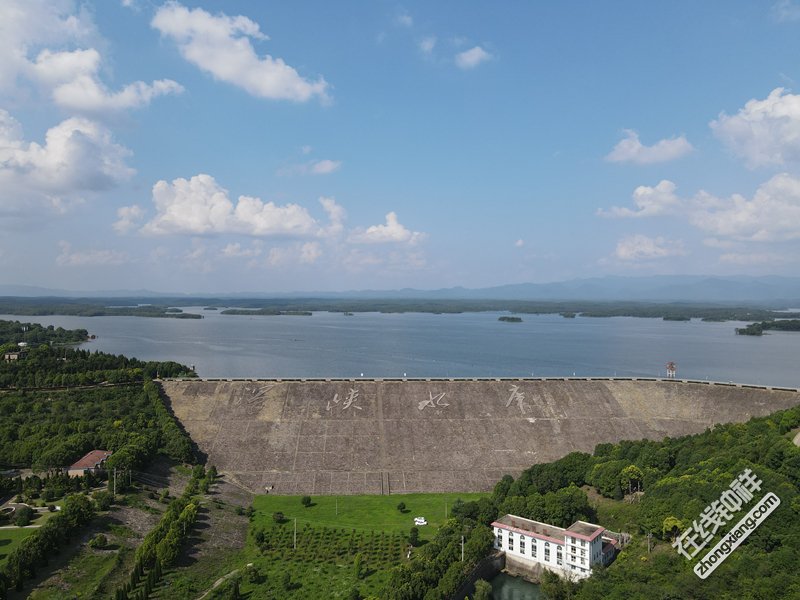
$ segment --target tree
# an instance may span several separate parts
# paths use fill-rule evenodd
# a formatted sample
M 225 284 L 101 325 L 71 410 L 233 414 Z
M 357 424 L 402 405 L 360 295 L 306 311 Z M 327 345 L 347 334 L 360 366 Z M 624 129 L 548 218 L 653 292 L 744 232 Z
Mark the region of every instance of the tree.
M 478 579 L 475 584 L 475 592 L 473 596 L 473 600 L 490 600 L 491 597 L 492 587 L 490 583 L 482 579 Z
M 362 568 L 363 558 L 362 553 L 359 552 L 355 554 L 353 566 L 354 576 L 356 580 L 360 580 L 362 576 Z
M 88 545 L 93 548 L 102 548 L 107 547 L 108 541 L 105 535 L 101 533 L 98 533 L 91 539 Z
M 14 524 L 20 527 L 24 527 L 30 524 L 34 514 L 33 510 L 27 506 L 23 506 L 16 509 L 15 514 Z
M 404 502 L 400 502 L 397 506 L 398 511 L 402 513 L 405 513 L 406 511 L 406 506 Z
M 273 512 L 272 517 L 274 522 L 279 524 L 284 522 L 285 521 L 285 517 L 283 513 L 281 512 Z
M 417 546 L 419 542 L 419 530 L 417 526 L 412 526 L 410 530 L 408 541 L 413 546 Z
M 643 474 L 641 470 L 633 464 L 623 468 L 620 474 L 620 483 L 623 489 L 627 488 L 629 494 L 635 491 L 639 491 L 641 488 L 641 483 L 643 479 Z
M 301 499 L 301 504 L 305 507 L 307 508 L 311 506 L 312 502 L 312 500 L 310 496 L 303 496 Z

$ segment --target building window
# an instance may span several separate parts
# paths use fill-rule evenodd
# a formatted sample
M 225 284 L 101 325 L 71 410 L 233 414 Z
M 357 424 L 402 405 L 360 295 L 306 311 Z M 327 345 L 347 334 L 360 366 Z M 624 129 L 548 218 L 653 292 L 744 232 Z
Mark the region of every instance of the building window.
M 586 552 L 583 548 L 581 551 L 581 556 L 586 556 Z
M 537 544 L 535 540 L 532 540 L 531 549 L 531 556 L 535 557 L 537 553 Z
M 549 548 L 546 547 L 544 553 L 544 560 L 548 562 L 550 561 L 550 552 Z
M 508 550 L 514 551 L 514 539 L 511 537 L 509 537 L 508 542 Z
M 523 537 L 521 540 L 520 538 L 519 552 L 524 554 L 525 550 L 525 541 Z

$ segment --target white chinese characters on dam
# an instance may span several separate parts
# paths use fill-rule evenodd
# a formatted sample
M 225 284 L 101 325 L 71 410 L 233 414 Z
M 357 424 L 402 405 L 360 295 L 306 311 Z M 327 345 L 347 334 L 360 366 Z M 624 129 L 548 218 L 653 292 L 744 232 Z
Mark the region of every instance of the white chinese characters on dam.
M 435 395 L 429 391 L 429 398 L 418 402 L 418 408 L 421 412 L 426 408 L 431 408 L 435 409 L 438 407 L 446 407 L 450 404 L 444 400 L 446 392 L 442 392 Z
M 334 394 L 333 399 L 327 402 L 326 410 L 331 411 L 336 406 L 340 406 L 342 411 L 352 408 L 359 410 L 363 410 L 363 407 L 359 406 L 357 403 L 359 399 L 359 389 L 351 388 L 346 396 L 342 401 L 339 397 L 338 393 Z
M 505 406 L 507 408 L 511 407 L 512 403 L 516 403 L 521 413 L 525 415 L 525 393 L 521 391 L 517 385 L 512 385 L 509 389 L 510 394 Z

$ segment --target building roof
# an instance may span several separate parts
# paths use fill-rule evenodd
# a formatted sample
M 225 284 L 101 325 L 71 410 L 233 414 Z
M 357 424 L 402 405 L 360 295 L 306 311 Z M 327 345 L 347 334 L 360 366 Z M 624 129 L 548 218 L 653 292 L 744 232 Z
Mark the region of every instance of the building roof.
M 75 463 L 68 468 L 71 470 L 95 468 L 107 459 L 113 453 L 109 451 L 95 449 L 89 452 Z
M 576 521 L 566 530 L 576 537 L 590 541 L 592 540 L 602 533 L 605 529 L 604 527 L 586 522 L 582 521 Z
M 547 539 L 556 543 L 564 544 L 565 530 L 562 528 L 513 515 L 507 514 L 491 524 L 493 526 L 511 530 L 521 534 Z
M 567 529 L 508 514 L 493 522 L 492 526 L 511 530 L 524 535 L 546 539 L 561 544 L 565 544 L 565 537 L 567 534 L 590 542 L 606 530 L 601 526 L 581 521 L 575 522 Z

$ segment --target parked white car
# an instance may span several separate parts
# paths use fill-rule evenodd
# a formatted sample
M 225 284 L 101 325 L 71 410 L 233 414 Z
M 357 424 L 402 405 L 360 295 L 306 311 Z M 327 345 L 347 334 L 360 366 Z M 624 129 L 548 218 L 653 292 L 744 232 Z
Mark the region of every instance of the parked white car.
M 427 520 L 423 517 L 416 517 L 415 516 L 414 521 L 415 526 L 419 526 L 428 525 Z

